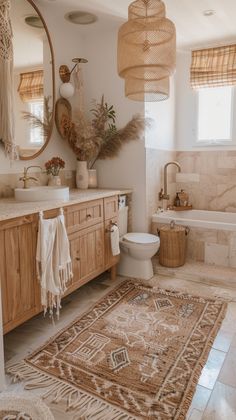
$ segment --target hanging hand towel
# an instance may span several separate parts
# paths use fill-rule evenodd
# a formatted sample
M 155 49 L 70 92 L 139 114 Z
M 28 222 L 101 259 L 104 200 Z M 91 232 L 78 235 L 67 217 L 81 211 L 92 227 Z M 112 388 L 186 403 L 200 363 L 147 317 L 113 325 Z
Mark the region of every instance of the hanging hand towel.
M 58 221 L 56 239 L 58 249 L 59 259 L 59 272 L 61 283 L 61 287 L 64 294 L 65 291 L 67 282 L 73 277 L 72 268 L 72 264 L 70 254 L 70 247 L 68 238 L 66 230 L 64 216 L 62 212 L 61 211 L 61 215 L 57 217 Z
M 113 225 L 111 229 L 111 243 L 112 255 L 115 256 L 120 254 L 119 239 L 119 230 L 117 226 L 115 225 Z
M 66 284 L 72 276 L 71 262 L 69 250 L 69 243 L 64 222 L 64 217 L 62 214 L 56 218 L 44 220 L 42 214 L 40 214 L 36 256 L 37 268 L 37 275 L 41 285 L 41 301 L 45 314 L 49 308 L 50 315 L 53 315 L 53 308 L 56 308 L 56 312 L 59 317 L 61 298 L 66 289 Z

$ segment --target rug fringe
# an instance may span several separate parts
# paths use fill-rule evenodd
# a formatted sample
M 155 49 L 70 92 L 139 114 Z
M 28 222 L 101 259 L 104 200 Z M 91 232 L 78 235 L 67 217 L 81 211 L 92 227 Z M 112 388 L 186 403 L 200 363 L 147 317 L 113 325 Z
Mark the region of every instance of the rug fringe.
M 75 388 L 71 385 L 66 384 L 59 379 L 55 379 L 45 373 L 43 373 L 23 361 L 8 366 L 6 372 L 12 377 L 12 381 L 15 383 L 19 381 L 24 381 L 24 390 L 43 389 L 47 388 L 46 392 L 42 393 L 41 398 L 45 399 L 49 399 L 49 403 L 57 404 L 63 401 L 66 402 L 65 412 L 71 412 L 76 411 L 76 414 L 72 420 L 112 420 L 136 420 L 136 417 L 131 416 L 124 411 L 106 402 Z

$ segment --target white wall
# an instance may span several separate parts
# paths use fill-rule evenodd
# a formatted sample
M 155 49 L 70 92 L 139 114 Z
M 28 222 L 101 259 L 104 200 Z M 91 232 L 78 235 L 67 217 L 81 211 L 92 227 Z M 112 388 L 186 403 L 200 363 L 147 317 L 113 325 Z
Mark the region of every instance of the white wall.
M 145 105 L 145 116 L 152 119 L 151 127 L 146 133 L 145 143 L 147 148 L 162 150 L 173 150 L 175 147 L 176 136 L 175 133 L 176 129 L 175 124 L 175 77 L 170 78 L 170 95 L 169 99 L 164 101 L 158 102 L 147 102 Z
M 126 99 L 124 93 L 124 82 L 119 77 L 117 73 L 117 34 L 119 23 L 114 23 L 101 29 L 86 36 L 84 42 L 88 63 L 84 67 L 84 82 L 86 95 L 87 109 L 91 109 L 91 100 L 95 99 L 99 101 L 104 93 L 106 102 L 115 107 L 117 118 L 117 127 L 121 128 L 131 119 L 133 115 L 139 113 L 144 116 L 144 104 Z M 102 160 L 97 163 L 99 187 L 129 187 L 133 189 L 133 204 L 134 208 L 133 215 L 133 230 L 145 231 L 147 228 L 145 196 L 146 183 L 145 160 L 145 139 L 130 142 L 123 147 L 118 157 L 110 160 Z
M 191 51 L 187 52 L 178 52 L 177 57 L 176 84 L 176 132 L 177 136 L 176 149 L 183 151 L 195 151 L 197 152 L 201 150 L 235 150 L 236 146 L 222 146 L 200 147 L 196 146 L 195 144 L 197 125 L 197 92 L 190 87 L 190 77 L 191 55 Z M 234 95 L 234 116 L 236 116 L 236 95 Z M 233 139 L 236 139 L 236 125 L 234 122 L 233 135 Z M 235 117 L 233 119 L 235 122 Z

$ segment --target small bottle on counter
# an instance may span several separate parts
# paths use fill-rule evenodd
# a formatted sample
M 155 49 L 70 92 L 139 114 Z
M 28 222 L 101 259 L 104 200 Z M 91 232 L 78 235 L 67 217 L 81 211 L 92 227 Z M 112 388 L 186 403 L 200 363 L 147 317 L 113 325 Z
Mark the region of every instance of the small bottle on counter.
M 177 207 L 181 206 L 180 205 L 180 201 L 179 194 L 177 191 L 176 196 L 174 202 L 174 206 Z
M 179 194 L 180 204 L 180 206 L 186 207 L 188 206 L 189 196 L 186 192 L 182 189 Z

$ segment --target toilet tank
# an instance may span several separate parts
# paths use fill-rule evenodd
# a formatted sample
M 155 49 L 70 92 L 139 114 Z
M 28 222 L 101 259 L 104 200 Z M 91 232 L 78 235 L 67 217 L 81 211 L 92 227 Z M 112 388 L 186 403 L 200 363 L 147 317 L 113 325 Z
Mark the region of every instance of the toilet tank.
M 120 208 L 119 207 L 118 214 L 118 223 L 119 233 L 120 237 L 124 236 L 127 232 L 128 220 L 128 206 Z

